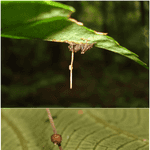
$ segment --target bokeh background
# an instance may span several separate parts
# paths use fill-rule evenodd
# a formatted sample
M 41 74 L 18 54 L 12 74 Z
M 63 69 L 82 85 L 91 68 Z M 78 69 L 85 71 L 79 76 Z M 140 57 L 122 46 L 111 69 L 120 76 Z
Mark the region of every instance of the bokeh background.
M 69 66 L 71 61 L 71 53 L 68 49 L 68 44 L 64 43 L 50 42 L 39 40 L 22 40 L 5 38 L 1 37 L 1 66 L 2 70 L 1 79 L 1 83 L 2 107 L 29 107 L 27 108 L 36 107 L 102 107 L 106 108 L 115 107 L 125 108 L 140 107 L 149 107 L 149 71 L 143 67 L 131 60 L 118 54 L 102 49 L 94 47 L 88 51 L 83 56 L 79 52 L 75 54 L 73 73 L 73 88 L 71 91 L 69 86 L 70 78 Z M 109 36 L 113 38 L 122 46 L 139 55 L 139 59 L 140 59 L 149 65 L 149 1 L 134 1 L 98 2 L 80 1 L 76 2 L 70 1 L 61 2 L 61 3 L 72 6 L 77 10 L 70 16 L 82 23 L 87 27 L 100 32 L 106 32 Z

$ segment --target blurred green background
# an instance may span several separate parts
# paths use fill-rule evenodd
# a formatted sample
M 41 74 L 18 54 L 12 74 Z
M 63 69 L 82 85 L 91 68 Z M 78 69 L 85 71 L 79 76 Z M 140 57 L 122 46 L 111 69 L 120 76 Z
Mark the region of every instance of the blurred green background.
M 71 59 L 71 53 L 68 48 L 68 44 L 64 43 L 50 42 L 39 40 L 20 40 L 5 38 L 1 38 L 1 43 L 2 49 L 1 53 L 2 57 L 2 72 L 1 79 L 2 107 L 84 107 L 132 107 L 149 107 L 149 74 L 148 70 L 131 60 L 118 54 L 102 49 L 94 47 L 83 55 L 79 52 L 75 54 L 73 73 L 73 88 L 71 91 L 69 86 L 70 78 L 69 66 Z M 71 17 L 83 23 L 87 27 L 100 32 L 105 32 L 114 39 L 122 46 L 139 55 L 140 60 L 148 64 L 149 64 L 149 1 L 134 1 L 98 2 L 80 1 L 76 2 L 70 1 L 61 2 L 61 3 L 72 6 L 76 9 L 76 12 L 71 15 Z

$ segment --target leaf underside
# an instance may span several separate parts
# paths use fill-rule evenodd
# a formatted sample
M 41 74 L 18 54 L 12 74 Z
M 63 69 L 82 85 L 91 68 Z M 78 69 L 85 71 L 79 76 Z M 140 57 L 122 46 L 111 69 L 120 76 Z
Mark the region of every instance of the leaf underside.
M 58 134 L 62 135 L 62 141 L 61 145 L 64 150 L 83 150 L 87 149 L 92 150 L 119 150 L 149 150 L 149 110 L 147 109 L 50 109 L 52 116 L 56 116 L 54 123 Z M 48 119 L 46 109 L 2 109 L 1 118 L 1 144 L 2 150 L 8 150 L 12 149 L 19 150 L 59 150 L 58 146 L 56 146 L 52 143 L 50 138 L 53 134 L 53 130 Z M 83 114 L 78 112 L 82 110 Z

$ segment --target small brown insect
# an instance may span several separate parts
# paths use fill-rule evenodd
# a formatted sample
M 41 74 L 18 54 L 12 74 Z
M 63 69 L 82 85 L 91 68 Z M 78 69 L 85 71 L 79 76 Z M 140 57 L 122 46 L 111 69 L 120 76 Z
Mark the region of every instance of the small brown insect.
M 71 42 L 73 43 L 68 43 L 71 44 L 67 47 L 71 50 L 70 51 L 76 52 L 75 53 L 79 51 L 80 49 L 80 44 L 78 44 Z
M 75 53 L 79 51 L 81 48 L 81 54 L 84 54 L 85 52 L 93 47 L 94 43 L 90 44 L 86 43 L 87 44 L 78 44 L 71 42 L 73 43 L 68 43 L 71 44 L 67 47 L 71 50 L 69 51 L 74 51 Z
M 84 54 L 85 52 L 93 47 L 94 43 L 90 44 L 86 44 L 88 43 L 84 44 L 81 44 L 81 54 Z
M 70 89 L 72 89 L 72 73 L 73 67 L 74 53 L 75 51 L 75 53 L 79 51 L 80 50 L 81 50 L 81 54 L 84 54 L 87 50 L 91 49 L 96 42 L 94 43 L 87 43 L 88 40 L 81 38 L 82 40 L 86 40 L 86 43 L 77 44 L 73 42 L 69 42 L 67 41 L 65 42 L 69 44 L 69 46 L 68 47 L 71 52 L 72 52 L 71 61 L 71 65 L 69 65 L 70 75 Z
M 61 135 L 57 134 L 53 134 L 51 137 L 51 141 L 56 145 L 57 144 L 58 146 L 62 146 L 61 145 L 62 138 Z

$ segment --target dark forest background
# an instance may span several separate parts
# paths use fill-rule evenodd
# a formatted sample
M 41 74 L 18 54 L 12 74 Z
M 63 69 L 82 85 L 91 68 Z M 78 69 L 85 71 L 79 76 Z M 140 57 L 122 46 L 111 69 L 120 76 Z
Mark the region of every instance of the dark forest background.
M 110 52 L 110 51 L 94 47 L 83 55 L 79 52 L 75 54 L 73 73 L 73 88 L 71 91 L 69 86 L 70 78 L 69 66 L 71 59 L 71 53 L 68 49 L 68 44 L 64 43 L 50 42 L 39 40 L 22 40 L 5 38 L 1 38 L 1 66 L 2 70 L 1 79 L 2 107 L 24 107 L 28 108 L 35 107 L 110 107 L 149 107 L 149 71 L 143 67 L 131 60 L 118 54 Z M 139 55 L 139 58 L 146 63 L 149 64 L 149 1 L 127 1 L 105 2 L 95 1 L 91 2 L 87 1 L 81 2 L 66 1 L 61 3 L 72 6 L 77 10 L 70 16 L 82 23 L 87 27 L 100 32 L 106 32 L 109 36 L 113 38 L 122 46 Z

